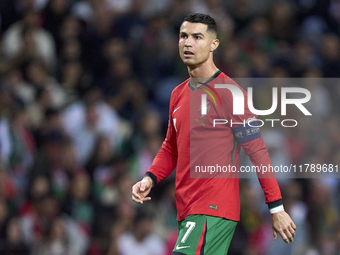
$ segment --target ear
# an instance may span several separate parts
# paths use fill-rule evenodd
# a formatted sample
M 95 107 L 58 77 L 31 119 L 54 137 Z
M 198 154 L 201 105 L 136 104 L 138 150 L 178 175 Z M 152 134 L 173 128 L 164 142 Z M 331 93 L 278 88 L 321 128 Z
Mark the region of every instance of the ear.
M 219 43 L 220 43 L 218 39 L 213 39 L 211 43 L 211 50 L 210 51 L 212 52 L 216 50 L 219 45 Z

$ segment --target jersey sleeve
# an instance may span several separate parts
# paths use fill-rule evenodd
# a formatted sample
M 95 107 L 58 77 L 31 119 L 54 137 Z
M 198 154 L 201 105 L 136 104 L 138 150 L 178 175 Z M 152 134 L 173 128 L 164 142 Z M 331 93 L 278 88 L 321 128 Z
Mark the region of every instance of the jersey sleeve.
M 260 184 L 265 195 L 266 201 L 270 210 L 272 211 L 275 208 L 282 206 L 282 200 L 280 189 L 276 180 L 275 176 L 273 172 L 268 172 L 263 174 L 257 173 Z M 268 151 L 265 145 L 264 141 L 262 137 L 245 142 L 241 144 L 246 154 L 250 159 L 253 164 L 259 168 L 262 164 L 267 166 L 271 165 L 271 161 L 269 157 Z
M 146 172 L 145 176 L 149 176 L 152 180 L 154 186 L 171 174 L 171 173 L 175 168 L 177 164 L 178 153 L 177 151 L 176 132 L 173 123 L 171 113 L 172 113 L 173 103 L 172 105 L 173 93 L 170 100 L 169 115 L 168 127 L 166 137 L 162 145 L 160 150 L 155 157 L 155 158 L 150 169 Z
M 240 143 L 247 156 L 249 156 L 251 161 L 257 168 L 261 168 L 261 166 L 272 166 L 267 148 L 261 135 L 257 120 L 257 115 L 254 114 L 249 110 L 247 102 L 247 91 L 242 90 L 244 97 L 244 114 L 242 115 L 233 114 L 233 100 L 231 92 L 227 94 L 226 107 L 226 117 L 229 126 L 232 130 L 237 142 Z M 282 207 L 282 199 L 280 189 L 276 180 L 274 172 L 268 172 L 264 174 L 257 173 L 258 178 L 265 195 L 266 202 L 271 212 L 275 212 L 275 208 L 279 208 Z

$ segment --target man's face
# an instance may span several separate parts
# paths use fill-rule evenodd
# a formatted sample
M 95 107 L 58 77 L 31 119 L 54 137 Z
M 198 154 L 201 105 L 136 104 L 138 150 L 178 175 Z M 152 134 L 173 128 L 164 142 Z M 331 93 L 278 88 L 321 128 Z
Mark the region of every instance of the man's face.
M 179 50 L 180 56 L 183 61 L 186 65 L 190 67 L 194 67 L 199 65 L 207 61 L 209 57 L 211 52 L 216 48 L 217 39 L 215 39 L 213 33 L 207 32 L 207 24 L 197 23 L 191 23 L 186 21 L 181 24 L 179 39 Z

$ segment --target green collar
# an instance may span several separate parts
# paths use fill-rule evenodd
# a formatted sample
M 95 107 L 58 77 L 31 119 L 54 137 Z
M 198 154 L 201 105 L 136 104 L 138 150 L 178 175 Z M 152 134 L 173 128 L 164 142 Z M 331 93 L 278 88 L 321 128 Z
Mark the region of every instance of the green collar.
M 192 85 L 191 78 L 188 84 L 190 89 L 193 91 L 199 88 L 207 83 L 208 83 L 214 79 L 218 77 L 221 72 L 219 69 L 207 80 L 207 81 L 203 83 L 199 86 L 195 87 Z

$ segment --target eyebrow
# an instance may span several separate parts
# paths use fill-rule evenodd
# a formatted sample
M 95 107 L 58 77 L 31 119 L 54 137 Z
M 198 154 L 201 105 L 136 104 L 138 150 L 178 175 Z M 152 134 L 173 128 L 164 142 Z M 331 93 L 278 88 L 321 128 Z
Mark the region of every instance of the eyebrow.
M 196 32 L 198 33 L 193 33 L 190 35 L 195 36 L 200 36 L 204 37 L 204 34 L 200 32 Z M 180 32 L 180 35 L 189 35 L 185 32 Z

